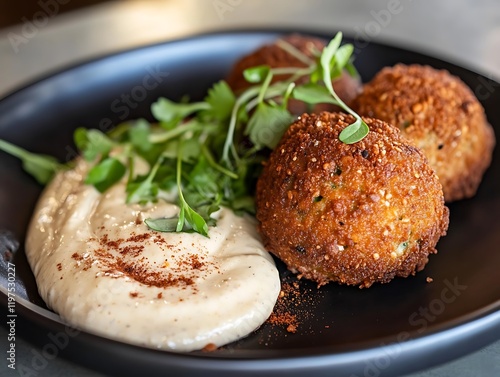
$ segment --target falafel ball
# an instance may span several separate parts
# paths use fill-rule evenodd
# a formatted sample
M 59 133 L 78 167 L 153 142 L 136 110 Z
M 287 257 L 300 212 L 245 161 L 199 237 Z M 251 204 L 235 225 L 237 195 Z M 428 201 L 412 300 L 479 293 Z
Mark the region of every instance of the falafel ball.
M 368 288 L 375 282 L 385 283 L 397 276 L 406 277 L 424 268 L 440 237 L 446 234 L 450 214 L 444 203 L 442 188 L 435 173 L 420 150 L 405 139 L 397 128 L 377 119 L 363 118 L 371 130 L 364 139 L 354 144 L 345 144 L 338 139 L 340 131 L 356 120 L 350 114 L 324 112 L 318 115 L 303 114 L 287 131 L 265 165 L 256 187 L 256 216 L 260 223 L 259 228 L 266 248 L 286 263 L 289 269 L 322 285 L 331 281 Z
M 449 202 L 474 196 L 485 171 L 490 164 L 495 141 L 493 129 L 488 123 L 482 106 L 467 85 L 445 70 L 437 70 L 428 66 L 398 64 L 393 67 L 384 68 L 365 86 L 363 92 L 352 102 L 352 108 L 361 115 L 378 118 L 400 128 L 404 135 L 421 148 L 440 179 L 444 192 L 445 200 Z
M 267 65 L 273 68 L 295 67 L 300 68 L 305 67 L 308 65 L 279 46 L 275 43 L 264 46 L 236 62 L 226 79 L 227 82 L 234 92 L 238 93 L 253 85 L 246 81 L 243 75 L 245 69 L 261 65 Z M 353 77 L 344 70 L 341 76 L 332 82 L 333 87 L 338 96 L 346 103 L 353 100 L 361 91 L 362 85 L 359 77 Z M 297 34 L 294 34 L 281 38 L 286 42 L 290 44 L 309 58 L 314 58 L 313 52 L 322 50 L 325 46 L 325 41 L 317 38 L 308 37 Z M 288 105 L 289 111 L 294 114 L 299 115 L 307 111 L 307 105 L 300 101 L 294 99 L 290 99 Z M 317 104 L 314 111 L 342 111 L 338 106 L 330 104 Z M 277 75 L 273 77 L 272 83 L 288 79 L 291 75 Z M 306 83 L 307 78 L 302 78 L 295 83 L 302 84 Z

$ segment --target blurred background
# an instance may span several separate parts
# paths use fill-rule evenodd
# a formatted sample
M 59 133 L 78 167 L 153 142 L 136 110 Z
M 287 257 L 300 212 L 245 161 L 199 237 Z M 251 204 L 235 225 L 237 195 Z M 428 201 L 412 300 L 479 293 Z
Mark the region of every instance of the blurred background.
M 0 28 L 2 28 L 20 23 L 22 22 L 26 15 L 34 14 L 40 10 L 40 2 L 37 0 L 23 0 L 19 1 L 1 0 L 0 3 L 0 8 L 2 11 L 0 14 Z M 73 10 L 94 5 L 108 1 L 109 0 L 72 0 L 66 3 L 63 1 L 59 2 L 62 6 L 59 13 L 61 14 Z
M 368 1 L 322 0 L 129 0 L 117 1 L 87 0 L 22 0 L 18 1 L 0 0 L 0 95 L 42 75 L 62 67 L 105 54 L 146 44 L 159 42 L 208 31 L 241 28 L 284 28 L 334 32 L 341 30 L 363 43 L 376 40 L 426 53 L 470 68 L 490 77 L 500 78 L 500 0 L 372 0 Z

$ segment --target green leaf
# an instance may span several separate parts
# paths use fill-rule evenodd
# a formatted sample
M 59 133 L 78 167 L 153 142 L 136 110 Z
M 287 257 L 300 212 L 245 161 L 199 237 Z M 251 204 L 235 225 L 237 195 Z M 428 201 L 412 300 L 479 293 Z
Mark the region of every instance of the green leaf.
M 255 213 L 255 201 L 253 197 L 251 196 L 242 196 L 237 198 L 231 203 L 231 205 L 232 209 L 236 211 L 243 211 L 249 213 Z
M 218 179 L 219 174 L 210 166 L 208 161 L 204 155 L 202 155 L 192 170 L 189 174 L 189 179 L 190 185 L 200 193 L 207 197 L 211 193 L 215 193 L 219 192 L 219 188 Z
M 156 163 L 145 178 L 144 177 L 140 177 L 135 180 L 128 183 L 126 188 L 127 196 L 126 203 L 146 203 L 155 199 L 158 193 L 158 185 L 153 181 L 163 161 L 163 157 L 160 157 Z
M 187 140 L 183 140 L 184 147 L 184 151 L 182 157 L 184 162 L 191 162 L 196 161 L 201 152 L 201 148 L 200 141 L 194 138 L 192 138 Z
M 158 185 L 159 189 L 167 192 L 171 191 L 176 185 L 176 175 L 175 162 L 166 158 L 163 163 L 160 165 L 158 170 L 155 176 L 154 180 Z
M 168 129 L 175 127 L 179 122 L 188 116 L 200 110 L 205 110 L 210 109 L 210 105 L 206 102 L 184 103 L 176 103 L 163 97 L 151 105 L 151 110 L 153 115 L 157 120 L 162 122 L 162 125 Z
M 128 133 L 129 139 L 131 143 L 137 150 L 145 152 L 149 151 L 153 146 L 149 139 L 150 131 L 150 124 L 146 120 L 142 119 L 136 122 L 133 126 L 128 129 Z
M 260 103 L 251 117 L 246 128 L 245 133 L 250 136 L 250 139 L 256 146 L 261 147 L 265 146 L 272 149 L 277 145 L 283 134 L 290 124 L 293 122 L 294 118 L 287 109 L 276 106 L 272 106 L 265 103 Z
M 145 204 L 149 202 L 153 202 L 156 200 L 158 193 L 158 184 L 145 180 L 140 181 L 133 181 L 128 183 L 126 191 L 127 191 L 127 203 L 134 203 Z
M 59 166 L 57 160 L 51 156 L 43 155 L 39 155 L 38 158 L 31 158 L 23 160 L 23 168 L 26 172 L 30 174 L 36 179 L 38 183 L 43 184 L 47 184 L 53 177 L 57 171 Z
M 99 156 L 106 156 L 114 146 L 114 142 L 107 136 L 102 132 L 96 129 L 91 129 L 79 128 L 75 130 L 73 137 L 77 148 L 81 151 L 83 158 L 87 161 L 91 161 L 95 160 Z
M 268 75 L 270 71 L 270 67 L 267 65 L 259 65 L 261 66 L 257 66 L 245 69 L 243 72 L 243 75 L 246 80 L 251 83 L 258 83 L 263 81 Z
M 196 207 L 196 211 L 205 221 L 207 225 L 212 225 L 212 226 L 216 225 L 216 223 L 215 219 L 211 218 L 211 214 L 219 210 L 220 206 L 218 204 L 218 200 L 214 201 L 216 202 L 207 203 L 203 205 L 199 206 Z
M 233 92 L 229 86 L 225 81 L 220 81 L 214 84 L 213 87 L 208 90 L 208 94 L 205 100 L 210 106 L 209 114 L 213 116 L 217 120 L 223 121 L 229 118 L 230 116 L 236 100 Z
M 26 172 L 30 174 L 41 184 L 45 184 L 49 182 L 57 171 L 64 167 L 54 157 L 41 154 L 34 154 L 3 140 L 0 140 L 0 149 L 18 158 L 22 161 L 23 167 Z
M 321 54 L 320 61 L 321 66 L 323 74 L 323 80 L 330 92 L 334 92 L 332 85 L 331 65 L 335 55 L 340 45 L 342 38 L 342 33 L 338 32 L 336 35 L 323 50 Z
M 202 235 L 208 237 L 208 226 L 206 222 L 200 214 L 199 214 L 190 207 L 189 206 L 185 206 L 185 218 L 186 220 L 193 229 L 193 230 Z
M 298 86 L 294 89 L 292 93 L 292 97 L 296 99 L 304 102 L 309 104 L 328 103 L 339 105 L 338 101 L 335 100 L 324 86 L 310 83 Z
M 126 168 L 120 161 L 115 158 L 107 158 L 103 160 L 89 171 L 84 183 L 93 185 L 98 191 L 102 193 L 112 186 L 122 178 L 126 172 Z
M 151 219 L 147 219 L 144 221 L 145 223 L 150 229 L 161 232 L 175 232 L 177 227 L 178 219 L 178 217 L 175 217 L 171 218 L 165 218 Z
M 356 118 L 356 121 L 340 132 L 339 139 L 346 144 L 351 144 L 359 141 L 365 137 L 369 132 L 369 128 L 363 120 L 338 97 L 333 88 L 332 79 L 335 75 L 339 76 L 342 72 L 342 70 L 349 62 L 353 49 L 352 45 L 347 45 L 340 47 L 342 35 L 340 31 L 323 51 L 320 58 L 321 68 L 323 75 L 323 82 L 330 93 L 338 103 L 341 108 Z
M 369 128 L 365 122 L 360 118 L 353 123 L 342 130 L 339 136 L 340 141 L 344 142 L 346 144 L 352 144 L 357 142 L 363 139 L 369 132 Z
M 353 44 L 346 44 L 340 47 L 339 47 L 334 57 L 333 66 L 331 76 L 332 79 L 334 79 L 341 76 L 344 68 L 346 66 L 350 59 L 354 50 Z
M 346 64 L 345 68 L 347 72 L 348 72 L 350 76 L 354 78 L 358 78 L 360 77 L 358 72 L 351 60 Z

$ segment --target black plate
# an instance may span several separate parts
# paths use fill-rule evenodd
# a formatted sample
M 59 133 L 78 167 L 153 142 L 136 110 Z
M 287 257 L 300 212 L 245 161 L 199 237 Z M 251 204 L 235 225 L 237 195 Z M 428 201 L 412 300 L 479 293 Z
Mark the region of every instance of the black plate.
M 438 245 L 439 255 L 432 256 L 427 268 L 416 276 L 363 290 L 331 284 L 317 290 L 313 284 L 303 281 L 299 285 L 301 296 L 288 306 L 299 321 L 297 334 L 288 333 L 285 328 L 267 323 L 249 337 L 210 353 L 176 354 L 128 345 L 84 332 L 70 338 L 59 353 L 75 361 L 111 374 L 125 374 L 155 372 L 173 375 L 246 375 L 263 372 L 270 375 L 297 376 L 306 372 L 316 375 L 396 375 L 428 367 L 462 355 L 500 338 L 499 244 L 500 180 L 499 154 L 495 153 L 492 165 L 485 176 L 477 197 L 450 205 L 451 215 L 449 233 Z M 6 97 L 0 103 L 0 137 L 34 151 L 55 155 L 64 161 L 75 156 L 71 133 L 78 126 L 107 128 L 125 119 L 150 116 L 149 106 L 159 95 L 177 99 L 187 93 L 194 99 L 201 98 L 211 83 L 223 77 L 237 58 L 278 36 L 281 32 L 260 32 L 241 31 L 207 35 L 136 49 L 79 65 L 41 80 Z M 25 258 L 23 245 L 27 224 L 41 187 L 22 171 L 19 161 L 2 153 L 0 157 L 0 246 L 2 255 L 17 241 L 21 244 L 15 255 L 18 332 L 42 346 L 55 342 L 47 335 L 65 331 L 64 325 L 47 310 L 37 291 L 33 276 Z M 498 84 L 482 76 L 454 65 L 416 53 L 375 43 L 356 45 L 356 65 L 364 81 L 369 80 L 381 67 L 399 62 L 425 64 L 446 69 L 459 76 L 475 91 L 485 108 L 490 122 L 500 135 L 500 93 Z M 4 264 L 1 276 L 1 301 L 6 305 L 7 272 Z M 283 280 L 294 280 L 279 263 Z M 425 282 L 428 275 L 434 279 L 432 283 Z

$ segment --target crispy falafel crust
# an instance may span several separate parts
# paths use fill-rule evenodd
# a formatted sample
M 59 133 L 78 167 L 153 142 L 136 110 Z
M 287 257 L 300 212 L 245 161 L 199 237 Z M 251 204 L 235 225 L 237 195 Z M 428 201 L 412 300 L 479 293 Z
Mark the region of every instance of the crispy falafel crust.
M 446 233 L 449 215 L 438 178 L 419 149 L 407 142 L 396 128 L 376 119 L 364 118 L 371 131 L 362 141 L 349 145 L 342 143 L 338 138 L 340 131 L 355 120 L 351 115 L 324 112 L 318 115 L 303 114 L 287 131 L 271 155 L 257 183 L 256 196 L 257 218 L 266 248 L 286 263 L 289 269 L 322 285 L 331 281 L 368 288 L 375 282 L 387 283 L 396 276 L 406 277 L 424 268 L 440 237 Z
M 492 128 L 487 121 L 483 108 L 471 90 L 458 78 L 443 70 L 438 70 L 428 66 L 398 64 L 393 67 L 385 67 L 368 83 L 364 86 L 363 92 L 351 104 L 352 108 L 361 115 L 378 118 L 400 128 L 404 135 L 423 150 L 431 165 L 436 171 L 443 187 L 445 200 L 449 202 L 474 196 L 485 171 L 490 164 L 495 143 L 495 136 Z
M 228 75 L 226 81 L 233 90 L 238 93 L 252 85 L 244 79 L 243 72 L 245 69 L 261 65 L 267 65 L 273 68 L 298 67 L 296 68 L 306 67 L 305 63 L 289 53 L 275 43 L 263 46 L 250 54 L 237 61 Z M 341 99 L 346 103 L 352 101 L 361 91 L 362 86 L 359 78 L 350 76 L 345 70 L 340 77 L 333 82 L 334 89 Z M 281 38 L 286 42 L 293 46 L 309 58 L 314 58 L 313 51 L 321 51 L 325 46 L 325 41 L 321 39 L 305 36 L 298 34 L 292 34 Z M 289 104 L 289 110 L 294 114 L 299 115 L 307 110 L 306 104 L 297 100 L 290 99 Z M 339 107 L 329 104 L 318 104 L 315 109 L 317 111 L 341 111 Z M 277 75 L 273 77 L 272 83 L 288 79 L 291 75 Z M 302 79 L 295 82 L 298 84 L 304 84 L 306 80 Z

